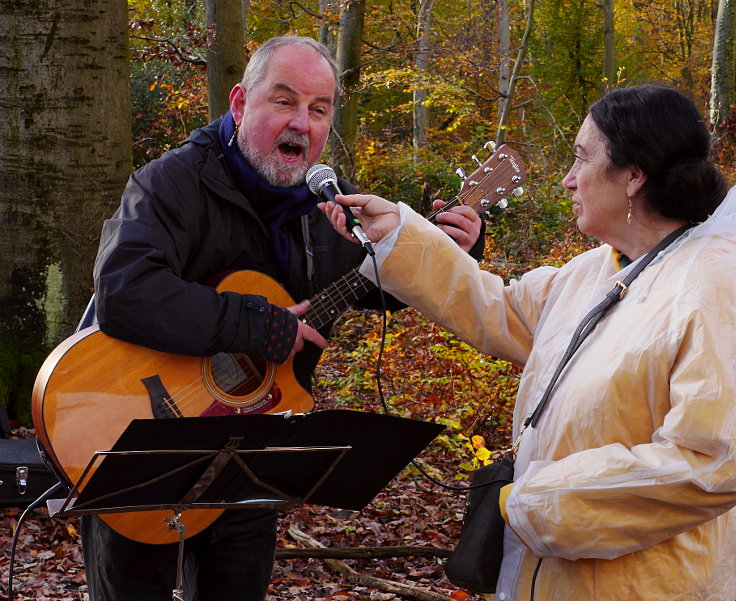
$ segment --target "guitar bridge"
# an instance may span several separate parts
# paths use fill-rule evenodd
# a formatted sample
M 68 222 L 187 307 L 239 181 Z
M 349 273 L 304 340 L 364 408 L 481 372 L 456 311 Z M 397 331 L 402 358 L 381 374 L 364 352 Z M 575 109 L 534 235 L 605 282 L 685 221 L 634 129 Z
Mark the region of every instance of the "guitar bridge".
M 151 407 L 154 418 L 160 419 L 165 418 L 179 418 L 184 416 L 174 402 L 162 382 L 160 376 L 154 375 L 141 380 L 148 392 L 151 403 Z

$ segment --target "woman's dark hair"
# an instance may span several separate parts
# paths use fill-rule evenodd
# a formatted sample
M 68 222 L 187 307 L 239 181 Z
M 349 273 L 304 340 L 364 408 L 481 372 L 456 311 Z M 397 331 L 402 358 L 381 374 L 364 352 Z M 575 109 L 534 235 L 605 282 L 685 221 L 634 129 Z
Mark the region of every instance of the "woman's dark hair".
M 663 85 L 647 84 L 611 91 L 591 106 L 590 114 L 594 122 L 606 139 L 610 159 L 614 167 L 637 166 L 648 176 L 643 192 L 650 207 L 665 217 L 683 219 L 692 222 L 701 222 L 715 210 L 727 193 L 727 185 L 720 171 L 708 159 L 710 138 L 702 118 L 691 101 L 678 91 Z

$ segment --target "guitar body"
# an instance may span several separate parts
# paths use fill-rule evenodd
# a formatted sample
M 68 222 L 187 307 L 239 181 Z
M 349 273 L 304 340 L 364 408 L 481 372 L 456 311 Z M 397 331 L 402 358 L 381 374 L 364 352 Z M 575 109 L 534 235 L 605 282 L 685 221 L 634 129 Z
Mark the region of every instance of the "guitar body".
M 92 456 L 99 450 L 109 450 L 133 419 L 187 417 L 252 413 L 309 412 L 315 402 L 294 377 L 291 359 L 280 365 L 250 358 L 243 354 L 221 353 L 213 357 L 195 357 L 162 352 L 131 344 L 108 336 L 94 326 L 76 333 L 56 348 L 45 361 L 36 379 L 32 401 L 33 419 L 39 441 L 59 474 L 70 485 L 76 484 Z M 118 533 L 138 542 L 160 544 L 178 541 L 178 532 L 169 530 L 164 518 L 173 517 L 170 510 L 101 514 L 102 519 Z M 264 295 L 273 305 L 288 306 L 294 304 L 288 293 L 269 277 L 256 272 L 242 271 L 227 276 L 218 286 L 218 290 Z M 180 518 L 185 525 L 187 537 L 194 535 L 209 525 L 221 514 L 222 510 L 187 510 Z

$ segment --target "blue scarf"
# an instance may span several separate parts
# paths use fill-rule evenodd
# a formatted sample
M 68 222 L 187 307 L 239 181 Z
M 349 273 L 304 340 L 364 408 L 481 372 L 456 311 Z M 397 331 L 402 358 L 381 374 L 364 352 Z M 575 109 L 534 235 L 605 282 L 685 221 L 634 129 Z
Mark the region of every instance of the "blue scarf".
M 235 142 L 232 146 L 228 145 L 235 130 L 235 122 L 229 110 L 222 119 L 219 131 L 220 144 L 227 164 L 232 174 L 237 187 L 249 201 L 270 232 L 278 269 L 281 277 L 285 279 L 287 275 L 290 256 L 290 249 L 287 235 L 282 231 L 282 227 L 286 222 L 312 212 L 319 200 L 309 189 L 306 183 L 291 187 L 275 187 L 263 179 L 243 156 Z

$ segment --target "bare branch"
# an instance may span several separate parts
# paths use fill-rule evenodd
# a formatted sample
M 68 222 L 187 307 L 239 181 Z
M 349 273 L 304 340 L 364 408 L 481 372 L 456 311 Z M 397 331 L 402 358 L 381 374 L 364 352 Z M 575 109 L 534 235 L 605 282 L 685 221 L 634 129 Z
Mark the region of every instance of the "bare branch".
M 348 581 L 352 583 L 373 588 L 398 595 L 406 599 L 411 599 L 417 601 L 453 601 L 448 596 L 411 585 L 391 581 L 384 579 L 360 574 L 341 561 L 334 559 L 326 559 L 325 563 Z M 310 548 L 324 550 L 324 545 L 301 531 L 292 524 L 289 529 L 289 534 L 300 543 Z
M 325 16 L 318 12 L 313 11 L 306 6 L 295 0 L 291 0 L 290 5 L 295 5 L 299 7 L 305 13 L 315 18 L 321 19 Z
M 205 58 L 200 55 L 186 55 L 170 38 L 155 38 L 130 34 L 132 38 L 139 39 L 146 41 L 166 44 L 172 48 L 175 53 L 179 56 L 182 61 L 193 64 L 206 66 L 207 62 Z
M 282 559 L 314 558 L 323 559 L 368 559 L 402 557 L 449 557 L 451 553 L 449 549 L 427 546 L 383 546 L 381 547 L 347 547 L 333 548 L 329 547 L 317 548 L 280 548 L 276 550 L 276 557 Z

